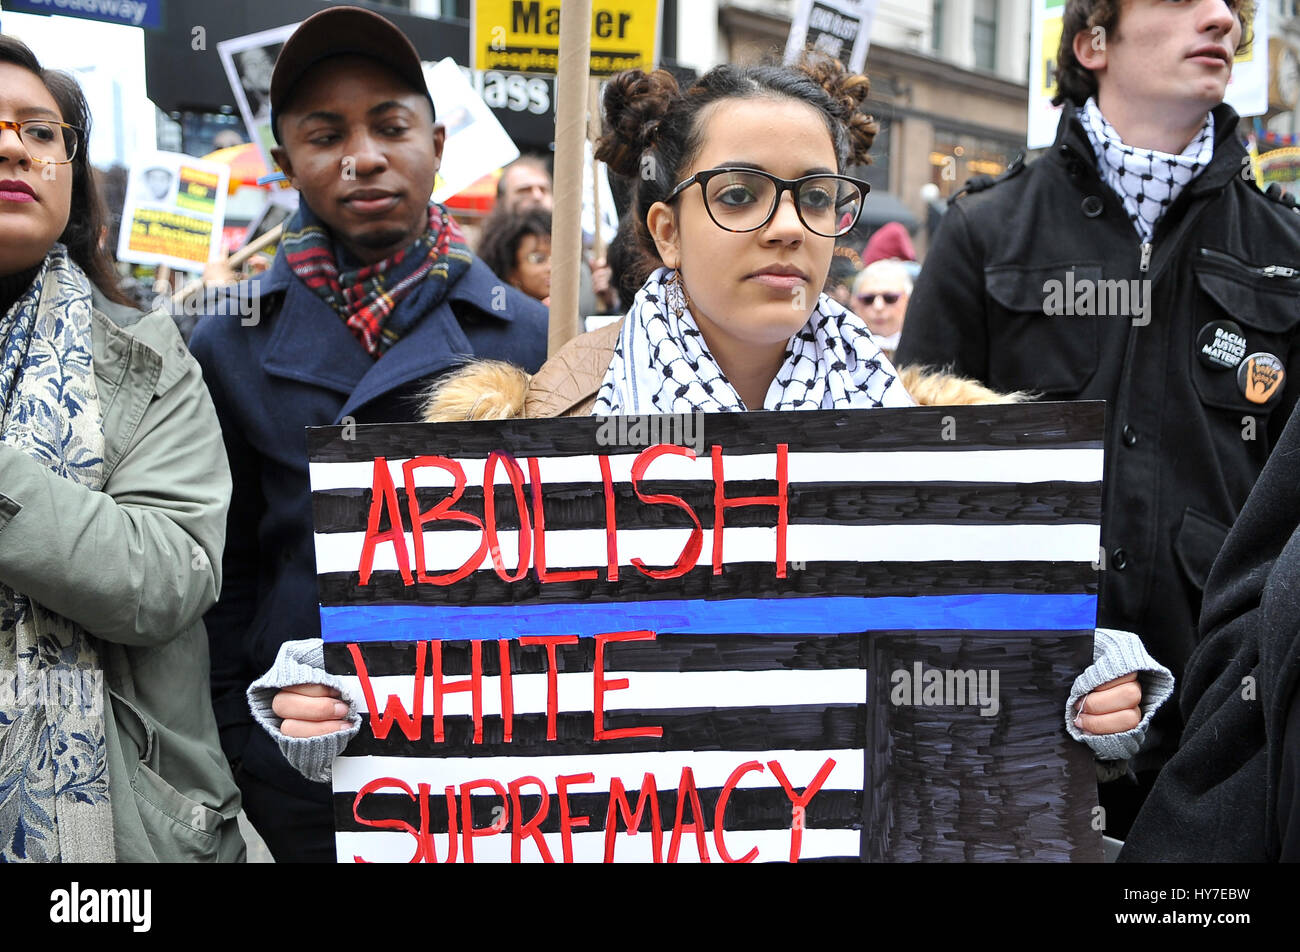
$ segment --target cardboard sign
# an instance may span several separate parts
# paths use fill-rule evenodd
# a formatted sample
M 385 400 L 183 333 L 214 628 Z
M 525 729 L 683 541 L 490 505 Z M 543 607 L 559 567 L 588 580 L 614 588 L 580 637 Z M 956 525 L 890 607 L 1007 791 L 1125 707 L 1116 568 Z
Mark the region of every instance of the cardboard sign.
M 219 163 L 205 161 L 180 153 L 156 152 L 142 156 L 132 167 L 128 180 L 117 254 L 119 260 L 148 265 L 166 265 L 182 271 L 201 271 L 208 261 L 221 252 L 229 168 Z
M 1102 476 L 1102 403 L 569 419 L 474 424 L 351 426 L 308 431 L 325 660 L 363 712 L 361 731 L 333 767 L 338 859 L 357 862 L 1101 859 L 1092 754 L 1064 732 L 1064 710 L 1071 683 L 1091 662 Z
M 273 29 L 220 41 L 216 47 L 250 140 L 256 143 L 268 170 L 279 168 L 270 154 L 276 144 L 271 121 L 270 84 L 275 63 L 284 44 L 297 28 L 298 23 L 291 23 Z
M 471 68 L 482 70 L 498 69 L 526 73 L 556 74 L 558 68 L 560 0 L 474 0 L 471 12 Z M 659 16 L 657 0 L 596 0 L 593 4 L 590 61 L 590 76 L 610 76 L 631 68 L 652 69 L 658 60 Z
M 784 58 L 787 63 L 797 61 L 806 47 L 825 53 L 841 61 L 851 72 L 860 73 L 864 71 L 872 25 L 878 0 L 800 0 L 793 15 Z

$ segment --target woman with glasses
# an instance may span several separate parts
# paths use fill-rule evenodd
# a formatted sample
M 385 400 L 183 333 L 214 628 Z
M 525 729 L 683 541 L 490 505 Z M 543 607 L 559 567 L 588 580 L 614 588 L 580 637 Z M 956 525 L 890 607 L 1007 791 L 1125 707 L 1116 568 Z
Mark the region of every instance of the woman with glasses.
M 99 246 L 103 216 L 86 152 L 90 118 L 80 87 L 66 74 L 43 70 L 27 46 L 9 36 L 0 38 L 0 534 L 0 861 L 155 861 L 243 859 L 244 847 L 237 828 L 238 793 L 220 751 L 208 684 L 207 642 L 200 616 L 215 601 L 230 482 L 218 424 L 198 370 L 166 313 L 143 314 L 129 307 Z
M 852 290 L 851 307 L 877 337 L 882 347 L 891 357 L 898 344 L 913 283 L 905 265 L 896 259 L 874 261 L 861 271 L 855 279 Z
M 643 283 L 623 321 L 573 340 L 532 378 L 507 364 L 477 363 L 439 385 L 425 414 L 430 421 L 583 415 L 898 407 L 913 403 L 865 322 L 822 292 L 836 240 L 856 223 L 868 185 L 842 172 L 865 161 L 877 126 L 859 110 L 869 91 L 866 76 L 848 74 L 836 60 L 819 60 L 799 67 L 716 67 L 683 92 L 669 73 L 632 71 L 612 78 L 605 93 L 606 133 L 595 154 L 634 182 L 630 223 Z M 288 759 L 313 780 L 328 780 L 331 761 L 359 728 L 359 719 L 323 670 L 321 642 L 286 642 L 274 668 L 249 689 L 254 716 L 276 739 Z M 1070 731 L 1112 761 L 1136 751 L 1150 716 L 1172 689 L 1172 678 L 1128 632 L 1097 632 L 1097 659 L 1076 684 Z M 989 402 L 999 397 L 948 377 L 957 402 Z M 1149 675 L 1145 700 L 1136 671 Z M 300 684 L 307 669 L 319 683 Z

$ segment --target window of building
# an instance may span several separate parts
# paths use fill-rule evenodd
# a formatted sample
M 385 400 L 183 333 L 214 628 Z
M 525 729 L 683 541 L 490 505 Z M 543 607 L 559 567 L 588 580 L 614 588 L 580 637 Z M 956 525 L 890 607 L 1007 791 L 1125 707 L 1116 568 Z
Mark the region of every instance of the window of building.
M 941 53 L 943 48 L 943 34 L 944 0 L 933 0 L 932 5 L 932 48 L 937 53 Z
M 971 178 L 981 175 L 995 176 L 1001 174 L 1021 147 L 1012 142 L 980 138 L 936 127 L 933 148 L 929 158 L 931 166 L 931 180 L 938 188 L 943 199 L 949 198 Z
M 975 0 L 974 8 L 973 35 L 974 55 L 976 68 L 991 71 L 996 69 L 997 26 L 998 0 Z

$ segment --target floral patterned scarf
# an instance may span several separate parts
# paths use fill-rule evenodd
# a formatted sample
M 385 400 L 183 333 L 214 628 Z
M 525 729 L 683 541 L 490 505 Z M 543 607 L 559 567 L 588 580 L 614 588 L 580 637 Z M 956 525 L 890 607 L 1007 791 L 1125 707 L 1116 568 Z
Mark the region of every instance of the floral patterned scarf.
M 115 859 L 104 724 L 104 679 L 96 639 L 73 622 L 51 612 L 0 582 L 0 861 L 103 862 Z M 55 244 L 31 285 L 0 319 L 0 445 L 30 456 L 60 476 L 92 490 L 102 489 L 104 444 L 101 412 L 91 356 L 91 284 L 61 244 Z

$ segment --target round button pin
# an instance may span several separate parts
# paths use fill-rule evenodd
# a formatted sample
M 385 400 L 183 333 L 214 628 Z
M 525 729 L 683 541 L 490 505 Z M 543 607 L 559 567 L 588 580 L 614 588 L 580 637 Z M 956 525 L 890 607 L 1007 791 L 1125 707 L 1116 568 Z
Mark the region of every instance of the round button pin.
M 1285 377 L 1285 368 L 1281 360 L 1273 353 L 1259 352 L 1250 355 L 1243 360 L 1237 370 L 1237 384 L 1242 393 L 1250 402 L 1261 405 L 1268 403 L 1280 394 Z
M 1196 339 L 1197 356 L 1201 363 L 1213 370 L 1230 370 L 1238 367 L 1246 353 L 1246 339 L 1241 327 L 1235 322 L 1227 320 L 1209 322 L 1201 328 Z

